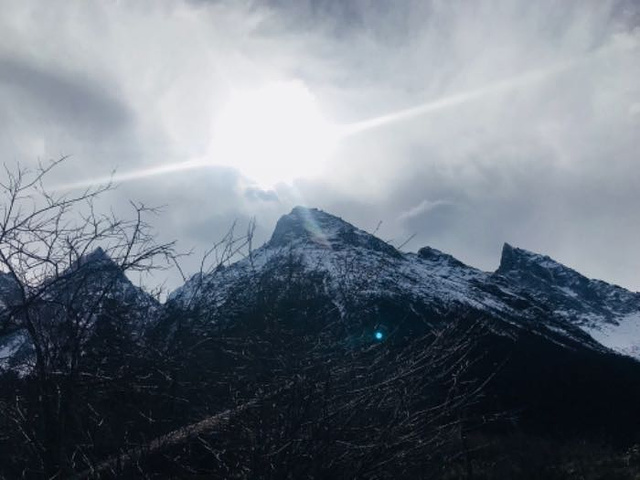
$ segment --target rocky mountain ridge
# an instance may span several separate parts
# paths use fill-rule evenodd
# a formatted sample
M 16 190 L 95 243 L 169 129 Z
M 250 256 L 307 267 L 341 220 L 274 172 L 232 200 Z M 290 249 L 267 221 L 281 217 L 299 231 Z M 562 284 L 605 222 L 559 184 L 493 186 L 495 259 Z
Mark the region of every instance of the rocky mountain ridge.
M 640 343 L 640 325 L 634 338 L 619 333 L 633 330 L 640 321 L 640 295 L 599 280 L 591 280 L 547 257 L 505 244 L 499 268 L 494 272 L 485 272 L 466 265 L 452 256 L 430 247 L 421 248 L 417 254 L 401 252 L 385 242 L 337 217 L 317 209 L 297 207 L 278 221 L 271 239 L 248 258 L 204 276 L 195 276 L 170 296 L 170 302 L 186 309 L 190 303 L 205 304 L 212 308 L 222 308 L 235 286 L 247 285 L 263 271 L 274 266 L 288 256 L 294 255 L 307 271 L 321 274 L 324 289 L 340 311 L 346 310 L 345 295 L 357 296 L 363 304 L 369 300 L 395 298 L 410 306 L 427 306 L 435 315 L 468 308 L 498 318 L 517 327 L 529 329 L 558 341 L 578 341 L 592 348 L 609 348 L 626 355 L 637 356 Z

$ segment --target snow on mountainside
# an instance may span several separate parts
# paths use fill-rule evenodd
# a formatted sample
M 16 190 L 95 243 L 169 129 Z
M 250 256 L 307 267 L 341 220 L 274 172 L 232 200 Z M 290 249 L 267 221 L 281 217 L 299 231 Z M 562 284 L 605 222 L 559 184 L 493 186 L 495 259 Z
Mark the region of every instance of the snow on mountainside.
M 547 258 L 506 246 L 501 267 L 496 273 L 484 272 L 464 264 L 451 256 L 429 247 L 422 248 L 417 254 L 401 252 L 385 242 L 337 217 L 316 209 L 297 207 L 279 220 L 270 241 L 256 250 L 247 258 L 203 276 L 195 276 L 170 296 L 169 301 L 182 309 L 196 304 L 209 310 L 223 307 L 233 291 L 250 291 L 252 283 L 268 268 L 277 268 L 284 258 L 296 256 L 307 272 L 321 273 L 323 288 L 340 312 L 345 312 L 344 290 L 352 292 L 365 304 L 387 299 L 393 299 L 409 308 L 444 316 L 469 309 L 516 328 L 523 328 L 562 344 L 580 344 L 596 350 L 611 346 L 609 342 L 598 343 L 588 334 L 602 322 L 615 326 L 620 313 L 640 312 L 640 308 L 633 304 L 634 294 L 602 282 L 585 285 L 580 275 Z M 614 305 L 617 300 L 625 300 L 625 307 Z M 627 354 L 629 349 L 619 350 Z
M 640 359 L 640 312 L 619 317 L 615 323 L 584 329 L 596 340 L 602 344 L 620 353 Z
M 618 286 L 609 284 L 600 280 L 592 280 L 546 256 L 541 255 L 505 244 L 503 248 L 501 262 L 496 274 L 505 278 L 511 284 L 525 291 L 542 304 L 547 305 L 556 316 L 561 317 L 581 328 L 602 344 L 621 353 L 640 358 L 640 293 L 632 292 Z

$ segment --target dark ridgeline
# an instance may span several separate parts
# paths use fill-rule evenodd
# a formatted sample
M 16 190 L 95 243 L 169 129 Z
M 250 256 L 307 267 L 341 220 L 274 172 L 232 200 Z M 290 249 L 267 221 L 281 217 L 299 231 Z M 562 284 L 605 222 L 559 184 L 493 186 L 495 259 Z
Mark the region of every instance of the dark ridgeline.
M 4 317 L 0 351 L 7 352 L 0 381 L 0 478 L 42 478 L 53 466 L 68 477 L 85 478 L 636 478 L 638 455 L 633 448 L 640 440 L 640 363 L 598 344 L 588 333 L 640 312 L 638 294 L 585 277 L 543 256 L 504 245 L 500 268 L 494 273 L 481 272 L 431 247 L 409 255 L 336 217 L 315 209 L 297 208 L 279 220 L 271 240 L 236 263 L 221 262 L 193 277 L 162 306 L 133 285 L 103 250 L 82 257 L 49 293 L 39 310 L 50 347 L 62 349 L 46 381 L 69 390 L 57 414 L 65 428 L 43 427 L 38 378 L 30 369 L 32 342 L 19 321 L 20 303 L 10 277 L 0 277 Z M 74 369 L 65 363 L 65 352 L 74 337 L 55 319 L 91 307 L 92 316 Z M 217 247 L 226 254 L 248 245 L 230 237 Z

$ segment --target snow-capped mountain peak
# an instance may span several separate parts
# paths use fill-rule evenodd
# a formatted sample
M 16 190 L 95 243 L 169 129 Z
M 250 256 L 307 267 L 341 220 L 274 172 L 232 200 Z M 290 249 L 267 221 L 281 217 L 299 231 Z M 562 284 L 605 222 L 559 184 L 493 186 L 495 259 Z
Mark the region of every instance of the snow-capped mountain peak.
M 496 274 L 505 277 L 512 284 L 525 289 L 538 297 L 543 298 L 546 304 L 554 305 L 557 312 L 564 315 L 570 315 L 577 318 L 579 323 L 589 323 L 594 319 L 610 322 L 622 315 L 640 310 L 640 294 L 631 292 L 621 287 L 598 280 L 590 279 L 576 271 L 546 256 L 513 247 L 505 243 L 503 248 L 501 262 Z
M 519 288 L 550 310 L 556 317 L 563 318 L 587 332 L 601 343 L 615 350 L 636 356 L 640 350 L 640 293 L 635 293 L 600 280 L 590 279 L 576 271 L 548 257 L 505 244 L 503 248 L 501 262 L 496 272 L 497 277 L 505 279 L 511 288 Z
M 330 245 L 330 239 L 336 238 L 341 232 L 349 229 L 350 225 L 339 218 L 314 208 L 309 208 L 297 206 L 288 214 L 281 217 L 277 223 L 269 243 L 273 247 L 280 247 L 295 242 L 311 242 L 323 245 Z
M 527 275 L 534 276 L 541 280 L 552 283 L 560 281 L 568 275 L 574 278 L 574 274 L 582 276 L 569 268 L 557 262 L 550 257 L 512 246 L 508 243 L 504 243 L 502 251 L 500 264 L 496 273 L 506 275 L 514 272 L 527 273 Z
M 368 233 L 355 227 L 342 219 L 318 209 L 297 206 L 288 214 L 281 217 L 278 221 L 268 245 L 270 247 L 280 247 L 292 245 L 311 244 L 336 250 L 342 249 L 346 246 L 359 247 L 385 253 L 397 257 L 401 256 L 399 252 L 387 243 Z

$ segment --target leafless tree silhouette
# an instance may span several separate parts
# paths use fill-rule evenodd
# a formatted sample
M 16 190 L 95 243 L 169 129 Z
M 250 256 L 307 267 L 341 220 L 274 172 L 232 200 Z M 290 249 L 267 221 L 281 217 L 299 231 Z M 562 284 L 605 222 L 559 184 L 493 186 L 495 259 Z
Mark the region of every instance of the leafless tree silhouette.
M 29 350 L 20 369 L 34 378 L 37 391 L 37 409 L 30 411 L 30 418 L 25 417 L 17 400 L 12 406 L 3 405 L 3 413 L 9 415 L 17 424 L 43 473 L 50 477 L 69 471 L 74 452 L 68 450 L 67 435 L 73 421 L 80 386 L 94 380 L 83 368 L 86 345 L 96 327 L 98 318 L 108 314 L 108 305 L 115 297 L 132 306 L 145 295 L 134 286 L 122 292 L 119 281 L 126 272 L 150 270 L 159 266 L 158 259 L 165 261 L 174 255 L 173 243 L 157 243 L 145 218 L 157 212 L 141 204 L 131 203 L 132 215 L 130 219 L 96 211 L 96 199 L 113 188 L 110 184 L 69 193 L 48 190 L 45 184 L 46 177 L 66 159 L 62 158 L 32 170 L 16 166 L 15 170 L 5 166 L 4 179 L 0 186 L 0 268 L 11 283 L 14 293 L 2 314 L 2 329 L 22 336 L 25 350 Z M 156 304 L 149 298 L 144 308 L 134 313 L 142 320 Z

